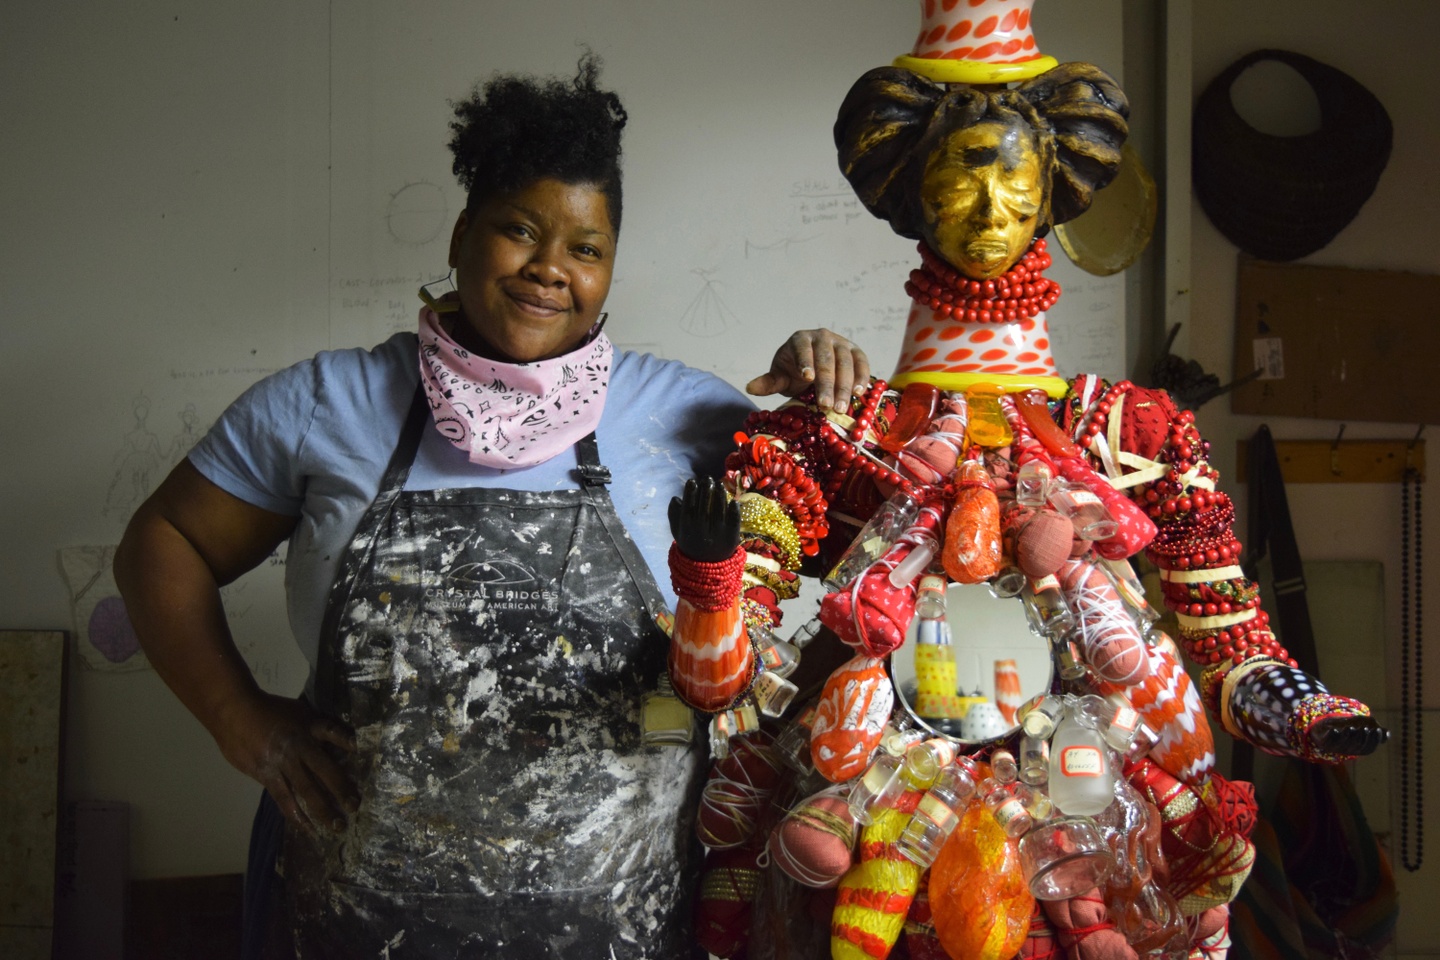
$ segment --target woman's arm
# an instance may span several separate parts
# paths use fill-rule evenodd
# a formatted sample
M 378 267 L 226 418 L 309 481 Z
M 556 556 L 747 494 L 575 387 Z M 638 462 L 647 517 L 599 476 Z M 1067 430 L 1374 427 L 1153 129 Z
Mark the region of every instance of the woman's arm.
M 298 519 L 261 509 L 229 494 L 205 478 L 187 460 L 181 462 L 133 516 L 115 556 L 114 573 L 141 644 L 158 674 L 213 737 L 228 762 L 266 788 L 289 820 L 306 829 L 336 826 L 356 804 L 355 790 L 326 745 L 353 751 L 353 736 L 342 724 L 320 717 L 305 703 L 261 691 L 233 642 L 218 589 L 259 564 L 292 533 Z

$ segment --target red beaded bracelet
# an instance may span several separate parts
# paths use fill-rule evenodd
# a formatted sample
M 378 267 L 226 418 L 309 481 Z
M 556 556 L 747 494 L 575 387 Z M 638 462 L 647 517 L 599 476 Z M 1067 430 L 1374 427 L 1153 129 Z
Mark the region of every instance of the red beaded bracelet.
M 738 547 L 728 559 L 712 562 L 696 561 L 684 555 L 676 544 L 672 544 L 668 559 L 673 583 L 677 595 L 695 608 L 706 611 L 719 611 L 733 606 L 741 591 L 742 575 L 746 558 L 744 547 Z

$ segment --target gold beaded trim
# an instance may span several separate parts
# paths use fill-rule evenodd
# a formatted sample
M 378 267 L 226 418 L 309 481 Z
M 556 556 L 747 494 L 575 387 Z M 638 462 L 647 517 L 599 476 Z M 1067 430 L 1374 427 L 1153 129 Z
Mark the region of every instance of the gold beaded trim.
M 747 564 L 742 579 L 745 584 L 763 586 L 774 592 L 777 598 L 783 600 L 792 599 L 798 596 L 800 591 L 800 583 L 798 578 L 783 579 L 777 575 L 777 571 L 772 571 L 754 564 Z
M 742 534 L 748 533 L 763 536 L 775 543 L 784 554 L 783 563 L 787 569 L 798 570 L 801 562 L 801 541 L 794 524 L 779 503 L 755 492 L 742 494 L 736 501 L 739 507 Z
M 705 874 L 701 885 L 700 898 L 704 900 L 733 902 L 738 903 L 751 901 L 758 890 L 760 875 L 758 870 L 752 868 L 724 867 L 711 870 Z

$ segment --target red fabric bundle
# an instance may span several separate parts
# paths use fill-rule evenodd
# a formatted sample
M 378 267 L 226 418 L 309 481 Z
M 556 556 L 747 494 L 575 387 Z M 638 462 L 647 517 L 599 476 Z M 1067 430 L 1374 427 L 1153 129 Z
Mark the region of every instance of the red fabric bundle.
M 751 845 L 743 848 L 711 852 L 707 855 L 702 873 L 694 919 L 696 943 L 713 955 L 723 958 L 742 957 L 748 944 L 754 897 L 759 887 L 761 871 L 757 861 L 762 846 Z
M 1056 937 L 1056 933 L 1047 915 L 1037 900 L 1030 922 L 1030 931 L 1019 955 L 1020 960 L 1062 960 L 1063 955 Z
M 929 902 L 928 877 L 922 877 L 916 894 L 911 903 L 904 927 L 904 943 L 911 960 L 952 960 L 941 944 L 935 932 L 933 917 Z
M 754 837 L 759 830 L 780 777 L 780 762 L 774 751 L 772 737 L 762 730 L 730 740 L 730 753 L 714 765 L 702 793 L 696 824 L 698 838 L 705 846 L 714 849 L 737 847 Z
M 1166 444 L 1172 424 L 1178 416 L 1179 411 L 1168 393 L 1163 390 L 1134 386 L 1129 390 L 1125 400 L 1125 413 L 1120 432 L 1121 448 L 1153 461 Z
M 1171 872 L 1165 889 L 1179 902 L 1182 912 L 1190 917 L 1229 902 L 1238 893 L 1254 862 L 1254 848 L 1248 839 L 1258 813 L 1251 783 L 1233 783 L 1215 773 L 1194 786 L 1183 783 L 1148 759 L 1126 767 L 1127 780 L 1160 811 L 1164 826 L 1160 843 Z
M 1110 921 L 1104 902 L 1097 890 L 1084 895 L 1063 901 L 1041 901 L 1041 905 L 1052 924 L 1059 942 L 1069 960 L 1138 960 L 1138 956 Z
M 1157 529 L 1154 523 L 1141 507 L 1110 485 L 1109 481 L 1097 473 L 1079 458 L 1056 457 L 1055 463 L 1060 476 L 1069 481 L 1080 483 L 1100 498 L 1118 528 L 1114 535 L 1095 544 L 1096 552 L 1107 559 L 1118 560 L 1130 557 L 1144 549 L 1156 536 Z
M 889 573 L 923 543 L 930 549 L 940 525 L 941 516 L 938 504 L 928 504 L 921 511 L 916 521 L 882 559 L 871 566 L 850 585 L 826 595 L 821 602 L 819 619 L 844 642 L 868 657 L 883 658 L 902 644 L 908 627 L 914 615 L 915 589 L 913 581 L 897 588 L 889 582 Z

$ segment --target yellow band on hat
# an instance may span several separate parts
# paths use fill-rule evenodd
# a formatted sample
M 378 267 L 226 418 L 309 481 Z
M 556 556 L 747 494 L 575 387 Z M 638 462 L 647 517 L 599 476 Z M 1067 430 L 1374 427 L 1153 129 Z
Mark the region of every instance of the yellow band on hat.
M 961 373 L 937 371 L 908 371 L 896 374 L 887 381 L 892 388 L 902 389 L 908 384 L 918 382 L 930 384 L 943 391 L 952 392 L 962 392 L 974 385 L 984 383 L 996 385 L 1008 395 L 1034 389 L 1044 390 L 1052 399 L 1063 398 L 1068 391 L 1068 381 L 1058 377 L 987 373 L 982 371 Z
M 937 83 L 999 84 L 1033 78 L 1058 66 L 1058 61 L 1054 57 L 1043 55 L 1035 59 L 1016 63 L 1004 63 L 936 58 L 921 58 L 903 54 L 893 61 L 892 66 L 906 69 Z

